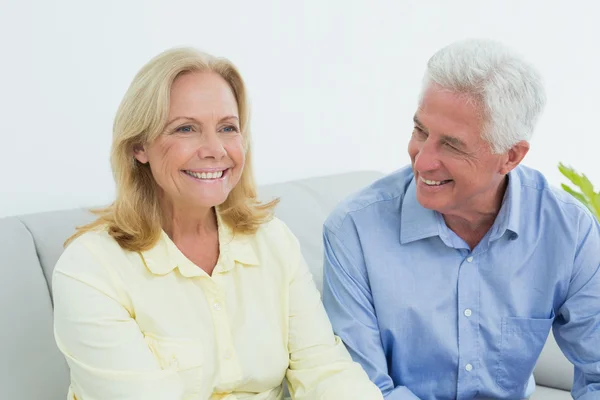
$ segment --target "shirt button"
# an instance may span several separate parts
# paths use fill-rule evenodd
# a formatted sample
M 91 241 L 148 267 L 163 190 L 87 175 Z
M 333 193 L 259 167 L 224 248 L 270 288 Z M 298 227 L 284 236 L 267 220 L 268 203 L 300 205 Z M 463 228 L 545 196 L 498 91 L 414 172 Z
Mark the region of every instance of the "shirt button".
M 214 302 L 213 307 L 216 311 L 220 311 L 221 310 L 221 306 L 219 302 Z
M 473 366 L 470 364 L 466 364 L 465 369 L 465 370 L 469 372 L 473 370 Z
M 472 310 L 470 309 L 466 309 L 464 310 L 464 314 L 466 317 L 470 317 L 472 314 Z
M 470 256 L 466 259 L 467 261 L 467 262 L 471 263 L 473 261 L 473 257 L 471 256 Z
M 228 360 L 231 359 L 232 355 L 232 353 L 230 349 L 227 349 L 224 353 L 224 358 Z
M 175 355 L 171 355 L 171 359 L 167 362 L 168 367 L 173 368 L 179 368 L 179 362 L 176 356 Z

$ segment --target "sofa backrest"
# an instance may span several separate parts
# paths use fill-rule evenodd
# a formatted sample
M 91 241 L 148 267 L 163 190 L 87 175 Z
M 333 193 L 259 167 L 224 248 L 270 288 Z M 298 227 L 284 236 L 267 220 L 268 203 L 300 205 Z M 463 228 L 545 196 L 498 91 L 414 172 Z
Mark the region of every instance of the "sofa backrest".
M 37 255 L 35 241 L 27 228 L 18 218 L 13 217 L 0 220 L 0 390 L 0 399 L 18 399 L 31 400 L 35 399 L 64 400 L 66 396 L 69 378 L 67 364 L 55 345 L 53 331 L 52 307 L 48 284 Z
M 2 325 L 0 332 L 0 399 L 39 400 L 63 400 L 67 392 L 69 377 L 67 365 L 54 343 L 52 324 L 51 278 L 53 268 L 62 251 L 64 240 L 74 232 L 75 227 L 91 221 L 94 217 L 87 211 L 79 209 L 50 212 L 0 219 L 0 270 L 2 278 L 0 282 L 0 318 Z M 318 288 L 322 290 L 322 225 L 326 217 L 338 202 L 351 193 L 367 185 L 382 175 L 378 172 L 362 171 L 301 180 L 259 187 L 259 195 L 264 201 L 278 196 L 281 200 L 276 213 L 298 237 L 306 260 L 313 274 Z M 536 369 L 536 380 L 543 385 L 571 390 L 572 368 L 557 348 L 555 342 L 550 338 Z

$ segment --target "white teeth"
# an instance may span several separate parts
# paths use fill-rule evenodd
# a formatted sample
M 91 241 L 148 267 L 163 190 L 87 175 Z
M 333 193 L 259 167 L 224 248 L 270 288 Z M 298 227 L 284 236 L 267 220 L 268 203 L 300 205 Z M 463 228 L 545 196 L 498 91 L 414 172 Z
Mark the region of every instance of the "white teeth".
M 426 184 L 430 186 L 437 186 L 441 185 L 443 181 L 438 181 L 428 180 L 421 177 L 420 176 L 420 180 Z
M 189 175 L 199 179 L 207 179 L 205 180 L 213 179 L 217 179 L 222 177 L 224 171 L 210 172 L 203 172 L 199 173 L 190 171 L 184 171 Z

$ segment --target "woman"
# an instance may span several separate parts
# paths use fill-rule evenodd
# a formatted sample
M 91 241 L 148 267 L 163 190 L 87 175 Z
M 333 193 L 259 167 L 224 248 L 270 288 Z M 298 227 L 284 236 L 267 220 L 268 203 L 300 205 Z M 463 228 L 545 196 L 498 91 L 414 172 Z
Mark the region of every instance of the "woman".
M 56 340 L 71 369 L 70 399 L 86 400 L 143 399 L 279 399 L 283 396 L 282 381 L 287 378 L 290 392 L 296 399 L 383 399 L 380 393 L 357 363 L 353 363 L 341 341 L 335 337 L 293 233 L 271 214 L 276 203 L 258 203 L 250 162 L 249 115 L 245 87 L 239 73 L 230 62 L 190 49 L 172 49 L 154 58 L 136 75 L 120 106 L 115 119 L 111 161 L 117 185 L 117 197 L 112 206 L 99 212 L 98 220 L 77 230 L 57 264 L 53 276 Z

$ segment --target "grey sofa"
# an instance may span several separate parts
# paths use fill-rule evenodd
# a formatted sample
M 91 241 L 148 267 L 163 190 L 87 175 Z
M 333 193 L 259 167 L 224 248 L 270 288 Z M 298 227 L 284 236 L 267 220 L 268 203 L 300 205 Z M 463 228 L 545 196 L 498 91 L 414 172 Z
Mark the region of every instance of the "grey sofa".
M 74 231 L 74 227 L 91 220 L 93 216 L 85 210 L 76 209 L 12 217 L 0 219 L 0 394 L 0 400 L 65 400 L 69 381 L 69 373 L 66 363 L 54 344 L 52 323 L 51 272 L 62 250 L 62 242 Z M 356 172 L 345 174 L 296 181 L 260 187 L 261 198 L 282 197 L 277 210 L 278 216 L 287 223 L 299 239 L 305 256 L 320 290 L 322 285 L 322 255 L 321 232 L 322 224 L 328 213 L 343 197 L 376 179 L 382 175 L 376 172 Z M 569 399 L 573 370 L 570 364 L 562 355 L 551 335 L 534 372 L 539 386 L 532 398 L 548 400 Z

